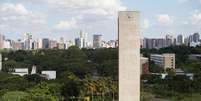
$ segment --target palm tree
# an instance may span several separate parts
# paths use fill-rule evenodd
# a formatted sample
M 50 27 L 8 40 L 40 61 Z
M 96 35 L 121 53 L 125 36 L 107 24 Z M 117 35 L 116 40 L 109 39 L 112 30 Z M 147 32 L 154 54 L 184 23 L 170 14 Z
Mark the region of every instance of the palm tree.
M 115 101 L 115 94 L 116 94 L 118 90 L 118 86 L 117 82 L 111 81 L 110 88 L 110 89 L 112 93 L 112 97 L 113 101 Z
M 105 99 L 105 94 L 108 93 L 109 89 L 108 84 L 107 80 L 108 82 L 107 78 L 102 78 L 98 80 L 99 88 L 99 93 L 100 91 L 102 101 L 106 100 Z
M 85 77 L 84 81 L 83 79 L 84 83 L 84 84 L 86 88 L 86 92 L 90 93 L 91 97 L 91 101 L 95 100 L 94 99 L 94 92 L 96 92 L 96 87 L 97 89 L 96 84 L 94 80 L 91 80 L 93 79 L 89 77 Z

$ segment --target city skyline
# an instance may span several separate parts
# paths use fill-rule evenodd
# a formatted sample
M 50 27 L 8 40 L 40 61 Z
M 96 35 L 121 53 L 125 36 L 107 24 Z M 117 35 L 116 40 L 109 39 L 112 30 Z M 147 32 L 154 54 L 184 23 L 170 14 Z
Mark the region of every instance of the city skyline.
M 30 1 L 22 0 L 17 0 L 13 1 L 7 0 L 2 0 L 0 3 L 0 14 L 1 12 L 0 21 L 2 22 L 0 25 L 0 32 L 7 37 L 12 39 L 17 38 L 21 38 L 23 35 L 23 33 L 30 32 L 34 34 L 34 36 L 43 38 L 47 37 L 59 39 L 60 37 L 64 37 L 67 40 L 71 40 L 77 37 L 80 30 L 82 30 L 88 33 L 91 40 L 93 34 L 102 34 L 104 40 L 117 39 L 117 15 L 118 11 L 125 10 L 136 10 L 141 12 L 141 37 L 157 37 L 164 36 L 169 33 L 175 35 L 182 34 L 185 36 L 196 32 L 200 33 L 201 31 L 200 24 L 201 26 L 201 4 L 200 0 L 170 0 L 166 1 L 162 0 L 158 0 L 155 2 L 150 1 L 124 0 L 91 0 L 90 2 L 85 0 L 78 0 L 74 1 L 70 0 L 28 0 Z

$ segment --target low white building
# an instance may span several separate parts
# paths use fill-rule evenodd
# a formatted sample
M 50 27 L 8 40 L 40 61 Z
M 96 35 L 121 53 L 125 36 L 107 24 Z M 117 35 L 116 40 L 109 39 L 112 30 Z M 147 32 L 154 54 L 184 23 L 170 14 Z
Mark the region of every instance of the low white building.
M 23 76 L 28 74 L 28 68 L 16 68 L 15 67 L 14 72 L 11 73 L 11 74 Z
M 41 74 L 43 75 L 47 75 L 47 79 L 49 80 L 54 79 L 56 79 L 56 71 L 42 71 Z

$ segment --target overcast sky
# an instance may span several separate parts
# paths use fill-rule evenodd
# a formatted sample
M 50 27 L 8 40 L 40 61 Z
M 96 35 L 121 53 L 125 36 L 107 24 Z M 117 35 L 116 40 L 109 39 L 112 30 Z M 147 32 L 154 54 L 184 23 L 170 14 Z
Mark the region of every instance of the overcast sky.
M 120 10 L 137 10 L 141 12 L 141 37 L 161 37 L 168 33 L 175 35 L 181 34 L 188 35 L 195 32 L 201 32 L 201 0 L 0 0 L 0 32 L 7 36 L 7 38 L 17 39 L 22 37 L 24 32 L 29 32 L 33 33 L 33 36 L 36 37 L 56 39 L 63 37 L 67 40 L 72 40 L 80 34 L 77 33 L 81 30 L 87 32 L 90 39 L 93 34 L 102 34 L 105 40 L 113 39 L 117 39 L 117 12 Z

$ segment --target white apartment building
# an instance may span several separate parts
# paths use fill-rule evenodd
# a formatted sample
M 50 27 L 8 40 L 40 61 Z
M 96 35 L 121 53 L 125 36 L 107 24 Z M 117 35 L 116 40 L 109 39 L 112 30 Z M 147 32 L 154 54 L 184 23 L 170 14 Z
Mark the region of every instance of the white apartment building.
M 161 67 L 165 70 L 168 68 L 172 68 L 175 69 L 175 54 L 171 53 L 166 53 L 164 54 L 151 54 L 150 57 L 151 62 L 152 61 L 157 65 Z

